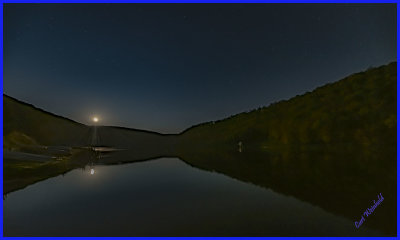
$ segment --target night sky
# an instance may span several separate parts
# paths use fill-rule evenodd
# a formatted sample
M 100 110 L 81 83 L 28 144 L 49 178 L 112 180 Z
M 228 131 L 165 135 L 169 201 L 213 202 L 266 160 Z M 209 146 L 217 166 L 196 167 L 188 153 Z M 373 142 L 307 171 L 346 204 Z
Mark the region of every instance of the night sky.
M 4 12 L 4 93 L 51 112 L 89 125 L 91 116 L 98 115 L 103 125 L 115 125 L 157 131 L 165 133 L 177 133 L 192 125 L 207 121 L 217 120 L 304 93 L 324 84 L 338 80 L 352 73 L 362 71 L 369 67 L 382 65 L 396 60 L 396 4 L 373 5 L 369 4 L 282 5 L 276 4 L 237 5 L 215 4 L 204 5 L 192 4 L 159 5 L 115 4 L 5 4 Z

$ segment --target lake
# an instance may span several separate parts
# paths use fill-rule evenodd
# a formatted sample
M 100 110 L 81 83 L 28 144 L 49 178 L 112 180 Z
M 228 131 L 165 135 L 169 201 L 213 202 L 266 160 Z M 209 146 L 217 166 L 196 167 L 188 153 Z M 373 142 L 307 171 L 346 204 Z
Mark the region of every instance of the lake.
M 268 188 L 241 181 L 220 173 L 198 169 L 177 158 L 159 158 L 154 160 L 118 165 L 98 165 L 88 166 L 84 169 L 75 169 L 65 174 L 36 183 L 25 188 L 8 194 L 3 202 L 4 212 L 4 236 L 11 236 L 360 236 L 383 236 L 380 232 L 363 227 L 356 229 L 353 220 L 328 212 L 321 208 L 291 196 L 282 194 Z M 360 216 L 353 216 L 355 220 Z

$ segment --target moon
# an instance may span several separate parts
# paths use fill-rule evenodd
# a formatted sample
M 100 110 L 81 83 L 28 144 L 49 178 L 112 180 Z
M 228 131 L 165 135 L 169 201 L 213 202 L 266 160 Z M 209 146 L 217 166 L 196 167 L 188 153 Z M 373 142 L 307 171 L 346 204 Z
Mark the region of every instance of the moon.
M 92 121 L 93 119 L 93 122 L 98 122 L 100 120 L 96 117 L 93 117 Z

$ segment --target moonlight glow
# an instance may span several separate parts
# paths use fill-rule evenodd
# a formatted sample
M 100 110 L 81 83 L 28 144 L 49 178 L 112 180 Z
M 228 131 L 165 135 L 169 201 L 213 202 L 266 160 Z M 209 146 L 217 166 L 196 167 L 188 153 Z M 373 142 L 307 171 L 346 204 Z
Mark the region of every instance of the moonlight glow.
M 98 122 L 100 120 L 96 117 L 93 117 L 92 121 L 93 119 L 93 122 Z

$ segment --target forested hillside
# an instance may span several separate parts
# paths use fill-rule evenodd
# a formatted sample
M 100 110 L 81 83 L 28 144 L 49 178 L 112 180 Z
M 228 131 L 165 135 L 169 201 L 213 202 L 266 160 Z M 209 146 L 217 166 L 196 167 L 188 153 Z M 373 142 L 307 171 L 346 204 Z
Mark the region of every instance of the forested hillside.
M 209 148 L 225 146 L 235 148 L 240 140 L 244 146 L 257 148 L 281 145 L 317 144 L 321 145 L 354 144 L 366 146 L 375 145 L 394 145 L 396 141 L 396 73 L 397 63 L 393 63 L 351 75 L 339 81 L 322 86 L 313 91 L 248 112 L 239 114 L 219 121 L 201 124 L 188 129 L 182 133 L 182 145 L 200 148 L 205 147 Z

